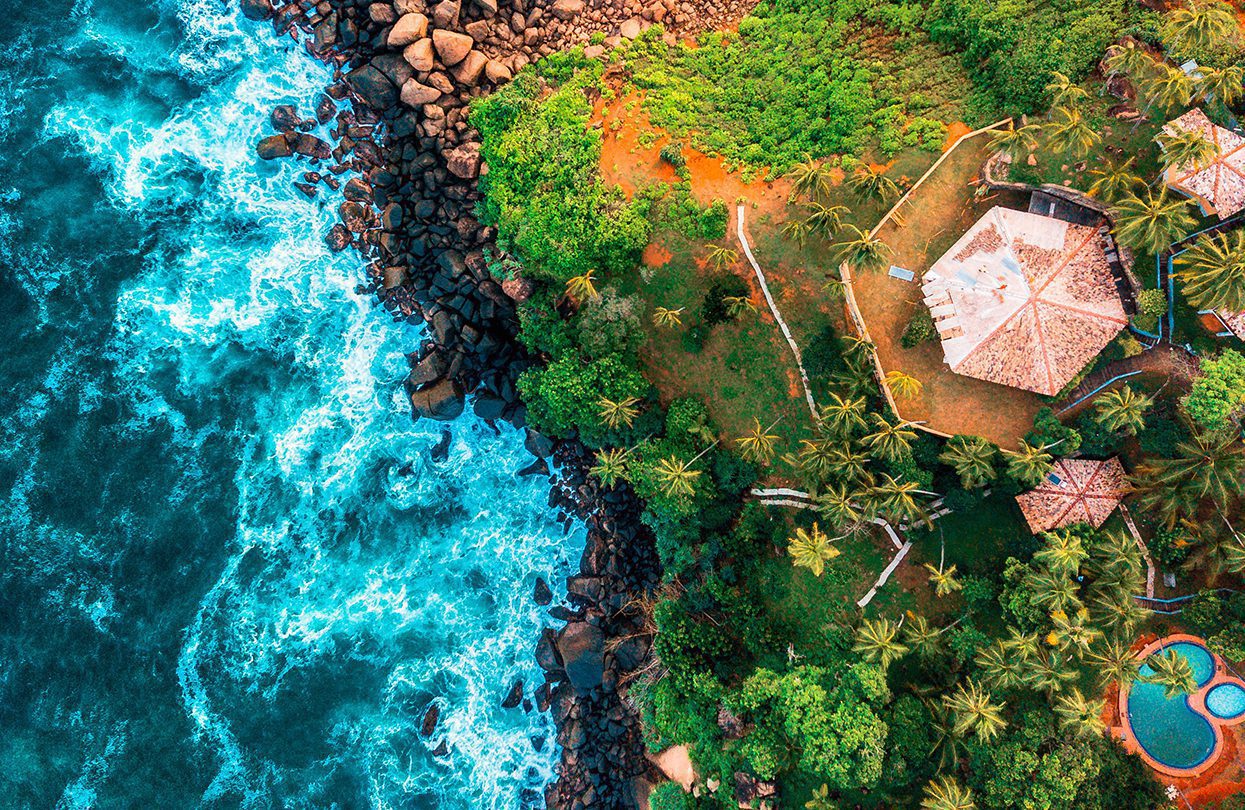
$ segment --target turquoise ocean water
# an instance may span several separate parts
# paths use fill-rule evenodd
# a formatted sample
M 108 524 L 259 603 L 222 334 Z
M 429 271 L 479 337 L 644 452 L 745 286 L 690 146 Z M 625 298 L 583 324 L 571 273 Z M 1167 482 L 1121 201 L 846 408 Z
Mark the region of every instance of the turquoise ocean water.
M 293 43 L 241 18 L 224 0 L 82 0 L 6 4 L 0 83 L 0 778 L 0 807 L 513 808 L 530 804 L 551 775 L 556 753 L 549 718 L 499 707 L 514 678 L 540 682 L 530 651 L 546 617 L 529 596 L 538 574 L 557 587 L 583 548 L 578 529 L 565 537 L 546 505 L 546 484 L 513 475 L 528 462 L 517 433 L 466 417 L 454 423 L 448 461 L 428 460 L 441 426 L 411 421 L 400 383 L 420 330 L 395 324 L 354 288 L 362 277 L 356 256 L 330 254 L 322 242 L 337 200 L 307 201 L 290 184 L 306 166 L 257 162 L 253 147 L 274 104 L 296 103 L 307 112 L 330 74 Z M 433 701 L 442 709 L 437 733 L 425 741 L 418 728 Z

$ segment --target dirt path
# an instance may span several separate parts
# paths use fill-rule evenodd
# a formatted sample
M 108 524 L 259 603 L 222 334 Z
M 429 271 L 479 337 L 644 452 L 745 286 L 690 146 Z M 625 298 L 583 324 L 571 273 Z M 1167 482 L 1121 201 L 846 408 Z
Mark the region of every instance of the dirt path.
M 1169 344 L 1161 344 L 1138 355 L 1108 364 L 1087 377 L 1055 409 L 1060 416 L 1073 415 L 1093 401 L 1091 396 L 1127 383 L 1127 378 L 1119 379 L 1122 375 L 1152 374 L 1161 375 L 1178 386 L 1187 389 L 1198 374 L 1198 365 L 1196 359 L 1183 349 Z

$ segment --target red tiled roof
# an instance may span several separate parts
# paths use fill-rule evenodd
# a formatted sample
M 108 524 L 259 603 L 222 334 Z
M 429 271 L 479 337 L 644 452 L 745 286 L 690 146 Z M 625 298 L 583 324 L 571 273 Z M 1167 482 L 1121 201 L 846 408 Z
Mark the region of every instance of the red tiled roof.
M 1229 217 L 1245 208 L 1245 139 L 1226 129 L 1211 122 L 1202 110 L 1195 108 L 1168 123 L 1164 128 L 1165 133 L 1174 134 L 1180 130 L 1198 132 L 1215 145 L 1216 157 L 1209 163 L 1197 165 L 1192 163 L 1168 169 L 1164 176 L 1168 186 L 1195 199 L 1206 214 L 1214 214 L 1221 218 Z
M 1082 459 L 1063 459 L 1055 463 L 1050 473 L 1037 488 L 1015 497 L 1032 531 L 1036 533 L 1085 521 L 1096 527 L 1102 525 L 1128 492 L 1124 470 L 1118 458 L 1112 458 L 1105 461 Z

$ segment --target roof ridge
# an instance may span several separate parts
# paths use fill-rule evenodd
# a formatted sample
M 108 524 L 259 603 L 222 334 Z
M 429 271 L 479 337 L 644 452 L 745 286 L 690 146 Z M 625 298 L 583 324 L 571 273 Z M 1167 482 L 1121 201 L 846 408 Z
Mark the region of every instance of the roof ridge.
M 1068 304 L 1048 299 L 1036 299 L 1038 303 L 1062 309 L 1083 316 L 1124 324 L 1128 323 L 1127 317 L 1120 318 L 1095 312 L 1091 310 L 1084 309 Z
M 1037 306 L 1038 298 L 1032 298 L 1026 306 L 1033 306 L 1033 320 L 1038 346 L 1046 374 L 1048 389 L 1056 390 L 1052 368 L 1046 343 L 1044 331 L 1042 327 L 1042 320 L 1039 314 Z

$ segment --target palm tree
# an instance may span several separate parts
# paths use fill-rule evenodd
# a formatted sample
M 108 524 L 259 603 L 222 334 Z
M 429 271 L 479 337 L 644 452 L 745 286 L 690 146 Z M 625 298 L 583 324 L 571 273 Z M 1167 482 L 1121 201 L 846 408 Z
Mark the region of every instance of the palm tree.
M 1105 731 L 1105 723 L 1101 716 L 1106 701 L 1101 699 L 1087 700 L 1079 688 L 1075 687 L 1055 699 L 1053 710 L 1060 722 L 1062 728 L 1078 738 L 1091 738 L 1101 736 Z
M 836 449 L 835 443 L 825 440 L 812 440 L 802 439 L 796 457 L 784 456 L 807 477 L 818 480 L 823 478 L 829 473 Z
M 1013 158 L 1022 152 L 1033 150 L 1037 145 L 1040 129 L 1035 125 L 1025 125 L 1017 128 L 1014 122 L 1009 122 L 1008 128 L 997 130 L 991 137 L 988 145 L 991 150 L 1002 152 Z
M 1053 457 L 1043 448 L 1030 445 L 1026 440 L 1021 440 L 1019 451 L 1001 451 L 1007 463 L 1007 472 L 1009 476 L 1027 486 L 1035 486 L 1048 474 L 1053 465 Z
M 804 194 L 814 199 L 819 199 L 829 195 L 832 184 L 827 169 L 806 153 L 804 162 L 798 163 L 787 173 L 792 180 L 792 186 L 795 192 Z
M 1051 94 L 1052 99 L 1051 103 L 1052 107 L 1065 106 L 1077 103 L 1089 97 L 1088 91 L 1071 81 L 1069 77 L 1058 71 L 1052 71 L 1052 80 L 1046 85 L 1045 90 Z
M 954 577 L 957 571 L 957 566 L 953 564 L 947 568 L 940 567 L 936 568 L 930 563 L 925 563 L 924 567 L 928 570 L 930 583 L 934 588 L 936 596 L 943 597 L 962 589 L 963 584 Z
M 754 418 L 754 427 L 748 434 L 736 440 L 740 446 L 741 454 L 746 460 L 763 463 L 767 463 L 773 458 L 775 451 L 775 443 L 780 436 L 767 432 L 775 425 L 771 424 L 769 428 L 762 428 L 758 418 Z
M 898 640 L 899 626 L 885 618 L 874 620 L 864 618 L 858 632 L 852 649 L 869 662 L 876 663 L 884 669 L 888 668 L 891 663 L 901 657 L 908 651 L 908 647 Z
M 1014 655 L 1005 642 L 997 641 L 980 651 L 975 660 L 985 679 L 994 686 L 1006 690 L 1019 686 L 1024 680 L 1026 662 L 1024 658 Z
M 1037 655 L 1039 640 L 1036 633 L 1024 633 L 1014 627 L 1009 629 L 1009 637 L 1001 643 L 1014 655 L 1026 661 L 1030 660 Z
M 1104 169 L 1097 169 L 1091 170 L 1090 175 L 1095 178 L 1088 191 L 1091 195 L 1099 197 L 1108 202 L 1113 203 L 1131 194 L 1138 188 L 1144 185 L 1144 181 L 1130 170 L 1133 162 L 1133 157 L 1120 164 L 1114 164 Z
M 1222 68 L 1199 66 L 1198 70 L 1199 76 L 1194 79 L 1198 94 L 1208 101 L 1212 98 L 1225 107 L 1233 107 L 1245 94 L 1245 65 L 1229 65 Z
M 1138 78 L 1142 93 L 1147 99 L 1147 109 L 1157 109 L 1164 112 L 1188 105 L 1194 92 L 1193 79 L 1181 69 L 1164 63 L 1156 62 L 1156 70 L 1152 75 Z
M 868 455 L 854 448 L 849 444 L 832 447 L 826 466 L 829 473 L 838 478 L 846 481 L 865 482 L 869 477 L 867 466 L 870 459 Z
M 847 181 L 848 185 L 855 193 L 864 198 L 884 201 L 899 194 L 898 185 L 886 174 L 887 168 L 865 164 L 857 168 Z
M 1137 676 L 1141 661 L 1126 643 L 1118 639 L 1112 639 L 1105 644 L 1101 651 L 1092 651 L 1086 658 L 1096 666 L 1100 680 L 1104 686 L 1112 681 L 1123 685 L 1132 682 Z
M 878 457 L 888 461 L 895 461 L 907 456 L 913 443 L 917 438 L 909 423 L 901 421 L 893 424 L 880 414 L 874 413 L 871 415 L 875 428 L 874 432 L 867 435 L 862 440 Z
M 1224 233 L 1200 236 L 1193 242 L 1192 246 L 1176 259 L 1176 277 L 1182 282 L 1185 295 L 1196 308 L 1237 312 L 1245 311 L 1245 231 L 1234 230 Z
M 901 371 L 893 370 L 886 373 L 885 382 L 894 397 L 905 399 L 911 399 L 919 396 L 923 388 L 923 384 L 915 378 Z
M 969 680 L 966 687 L 963 683 L 958 685 L 956 691 L 945 699 L 946 705 L 955 715 L 955 728 L 958 733 L 963 734 L 973 732 L 980 743 L 986 743 L 999 735 L 1006 725 L 1003 715 L 1003 705 L 994 702 L 992 696 L 975 681 Z
M 864 416 L 867 410 L 867 401 L 865 397 L 842 396 L 831 391 L 827 396 L 828 403 L 822 406 L 819 411 L 818 426 L 827 429 L 834 435 L 842 437 L 851 436 L 866 427 Z
M 790 219 L 784 225 L 782 229 L 783 235 L 795 241 L 800 247 L 804 247 L 807 243 L 808 239 L 812 232 L 812 228 L 806 221 L 798 219 Z
M 931 659 L 935 657 L 942 647 L 942 630 L 929 624 L 925 617 L 909 611 L 902 632 L 905 642 L 921 657 L 925 659 Z
M 1130 386 L 1126 385 L 1121 388 L 1110 391 L 1096 398 L 1095 403 L 1095 420 L 1112 431 L 1122 431 L 1127 435 L 1133 436 L 1144 426 L 1146 413 L 1153 404 L 1153 399 L 1147 395 L 1135 393 Z
M 829 484 L 815 499 L 816 508 L 819 514 L 835 527 L 848 527 L 856 525 L 861 521 L 862 515 L 853 495 L 842 484 Z
M 1029 678 L 1031 684 L 1034 688 L 1045 692 L 1049 695 L 1060 692 L 1066 683 L 1076 679 L 1077 673 L 1064 665 L 1063 661 L 1055 655 L 1045 651 L 1040 651 L 1034 658 L 1030 665 Z
M 654 308 L 653 320 L 654 324 L 660 327 L 673 328 L 682 324 L 681 315 L 684 311 L 685 307 L 674 309 L 659 306 Z
M 596 462 L 589 470 L 589 474 L 595 477 L 607 488 L 612 488 L 617 481 L 625 477 L 626 469 L 626 462 L 628 454 L 626 450 L 614 448 L 598 451 L 596 455 Z
M 858 336 L 848 334 L 840 337 L 840 343 L 843 348 L 843 353 L 846 358 L 855 359 L 870 359 L 871 354 L 875 348 L 875 344 L 870 341 Z
M 1147 617 L 1147 612 L 1138 605 L 1131 589 L 1117 588 L 1110 588 L 1095 596 L 1092 603 L 1096 617 L 1096 623 L 1112 630 L 1125 633 L 1131 633 L 1137 625 Z
M 819 788 L 815 788 L 812 793 L 812 798 L 804 804 L 805 810 L 837 810 L 837 805 L 830 798 L 830 790 L 828 784 L 824 783 Z
M 694 495 L 695 481 L 703 474 L 698 470 L 690 469 L 690 464 L 673 455 L 660 460 L 655 467 L 655 474 L 662 483 L 665 494 L 670 497 L 681 496 L 690 497 Z
M 1092 148 L 1101 141 L 1101 134 L 1086 121 L 1078 109 L 1066 107 L 1056 107 L 1051 112 L 1051 119 L 1044 129 L 1047 135 L 1047 145 L 1052 151 L 1078 158 L 1086 156 Z
M 1158 254 L 1178 240 L 1195 226 L 1196 221 L 1190 212 L 1190 203 L 1186 199 L 1169 197 L 1165 188 L 1156 195 L 1153 189 L 1147 188 L 1144 197 L 1131 194 L 1118 201 L 1113 208 L 1117 238 L 1122 242 L 1136 249 Z
M 1196 511 L 1204 500 L 1222 513 L 1242 491 L 1242 478 L 1245 474 L 1245 444 L 1232 432 L 1201 431 L 1188 440 L 1178 443 L 1173 458 L 1153 458 L 1141 465 L 1131 480 L 1138 493 L 1138 505 L 1152 510 L 1171 528 L 1181 515 Z
M 756 306 L 748 296 L 727 296 L 723 298 L 723 302 L 726 306 L 727 314 L 732 318 L 737 318 L 745 313 L 756 311 Z
M 733 265 L 739 260 L 739 253 L 733 249 L 723 246 L 708 244 L 704 247 L 709 251 L 707 257 L 707 263 L 719 271 L 726 267 Z
M 1065 529 L 1061 529 L 1045 533 L 1045 545 L 1033 555 L 1034 561 L 1044 565 L 1054 574 L 1073 577 L 1079 570 L 1081 563 L 1089 556 L 1080 537 Z
M 885 242 L 856 226 L 848 225 L 843 229 L 850 235 L 847 239 L 838 243 L 836 249 L 839 259 L 853 265 L 866 269 L 874 268 L 882 264 L 890 253 L 891 249 Z
M 1200 170 L 1215 160 L 1219 153 L 1218 147 L 1199 131 L 1182 129 L 1172 133 L 1162 133 L 1157 139 L 1161 149 L 1159 161 L 1165 170 L 1177 169 L 1182 172 Z
M 939 770 L 944 770 L 956 767 L 962 757 L 964 749 L 962 741 L 962 736 L 956 729 L 953 712 L 944 703 L 938 703 L 928 702 L 927 705 L 933 718 L 932 727 L 935 739 L 934 744 L 934 750 L 939 754 L 938 765 Z
M 831 540 L 820 529 L 815 521 L 810 532 L 798 527 L 788 543 L 788 552 L 795 566 L 809 569 L 815 576 L 820 577 L 824 572 L 825 563 L 842 553 L 831 544 Z
M 814 202 L 810 207 L 810 213 L 804 222 L 811 232 L 820 234 L 824 238 L 830 238 L 841 226 L 842 218 L 850 213 L 848 207 L 841 205 L 833 205 L 829 206 Z
M 1033 601 L 1039 606 L 1048 607 L 1052 610 L 1066 609 L 1066 607 L 1080 605 L 1077 596 L 1077 585 L 1069 577 L 1043 568 L 1027 579 L 1030 588 Z
M 1144 681 L 1163 686 L 1165 697 L 1170 699 L 1182 694 L 1190 694 L 1197 690 L 1198 684 L 1190 662 L 1175 649 L 1169 649 L 1164 652 L 1151 655 L 1146 662 L 1152 671 L 1151 675 L 1141 677 Z
M 957 435 L 949 439 L 943 451 L 939 456 L 939 460 L 953 468 L 960 477 L 961 482 L 965 489 L 972 489 L 982 487 L 997 476 L 993 464 L 996 452 L 995 446 L 982 437 L 961 435 Z
M 601 297 L 595 286 L 595 270 L 589 269 L 583 274 L 570 278 L 566 283 L 566 294 L 576 301 L 580 302 L 597 300 Z
M 971 789 L 960 785 L 954 777 L 948 776 L 941 776 L 929 782 L 923 789 L 923 797 L 920 807 L 924 810 L 975 810 L 976 806 Z
M 920 519 L 928 521 L 928 515 L 916 497 L 921 491 L 918 483 L 910 481 L 900 482 L 888 474 L 883 473 L 881 477 L 882 481 L 872 491 L 877 498 L 882 511 L 891 518 L 893 522 L 908 522 Z
M 1113 76 L 1123 74 L 1127 75 L 1136 81 L 1141 80 L 1153 74 L 1161 65 L 1143 47 L 1138 47 L 1136 42 L 1131 40 L 1121 44 L 1113 45 L 1108 49 L 1104 64 L 1108 74 Z
M 1237 31 L 1237 22 L 1230 6 L 1218 0 L 1187 0 L 1187 2 L 1168 13 L 1164 22 L 1163 31 L 1164 40 L 1181 49 L 1181 53 L 1186 55 L 1205 48 L 1228 37 Z
M 640 402 L 639 398 L 631 396 L 615 401 L 602 396 L 597 403 L 600 408 L 599 416 L 604 424 L 611 429 L 617 429 L 624 426 L 630 428 L 639 412 L 635 406 Z

